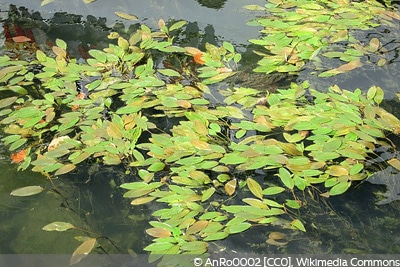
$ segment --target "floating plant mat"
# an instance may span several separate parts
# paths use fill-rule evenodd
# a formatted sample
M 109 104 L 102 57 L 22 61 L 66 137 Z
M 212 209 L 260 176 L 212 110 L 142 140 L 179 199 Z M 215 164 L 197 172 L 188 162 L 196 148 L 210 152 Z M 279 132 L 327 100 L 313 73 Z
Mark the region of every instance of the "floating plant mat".
M 276 71 L 281 72 L 297 72 L 305 67 L 307 62 L 312 61 L 314 68 L 319 77 L 327 77 L 350 71 L 366 64 L 368 65 L 383 66 L 389 61 L 388 55 L 390 51 L 386 48 L 386 44 L 382 44 L 377 36 L 364 43 L 355 35 L 361 30 L 365 31 L 383 25 L 389 26 L 392 30 L 397 27 L 396 22 L 400 17 L 399 13 L 389 9 L 376 1 L 364 1 L 360 2 L 344 0 L 340 1 L 334 1 L 324 0 L 310 3 L 310 1 L 271 0 L 263 7 L 252 5 L 246 6 L 249 10 L 265 11 L 268 16 L 260 16 L 249 24 L 265 27 L 262 31 L 263 37 L 259 39 L 254 39 L 249 41 L 265 48 L 266 52 L 259 52 L 263 57 L 255 71 L 269 73 Z M 336 64 L 335 68 L 330 67 L 334 61 Z M 368 56 L 368 60 L 364 60 L 364 56 Z
M 144 25 L 130 36 L 124 37 L 115 32 L 110 34 L 111 44 L 103 50 L 90 50 L 87 62 L 78 64 L 77 60 L 68 57 L 66 43 L 58 38 L 50 56 L 37 49 L 35 61 L 12 60 L 6 56 L 0 57 L 2 90 L 14 94 L 0 100 L 0 113 L 6 136 L 1 140 L 13 151 L 12 160 L 23 170 L 30 168 L 51 178 L 73 172 L 80 163 L 93 158 L 105 165 L 125 165 L 127 174 L 134 174 L 138 180 L 120 185 L 133 206 L 161 204 L 162 208 L 151 213 L 155 218 L 145 232 L 154 238 L 152 243 L 143 249 L 150 252 L 150 261 L 157 260 L 166 254 L 205 254 L 208 250 L 210 242 L 224 239 L 230 235 L 241 233 L 256 225 L 272 225 L 303 231 L 313 228 L 312 222 L 302 220 L 299 211 L 308 205 L 303 193 L 325 198 L 351 192 L 352 185 L 367 178 L 378 164 L 386 164 L 400 170 L 400 161 L 396 156 L 396 148 L 387 136 L 400 134 L 400 119 L 379 106 L 385 97 L 381 87 L 373 86 L 365 94 L 359 89 L 351 91 L 333 85 L 324 92 L 317 91 L 308 82 L 292 83 L 288 89 L 278 89 L 276 93 L 245 87 L 228 88 L 219 91 L 224 100 L 216 103 L 210 84 L 215 84 L 233 75 L 241 56 L 230 43 L 224 41 L 220 47 L 207 43 L 205 52 L 193 47 L 181 47 L 174 44 L 174 33 L 184 27 L 185 21 L 158 21 L 159 30 L 152 30 Z M 87 231 L 89 238 L 81 238 L 82 243 L 75 251 L 70 263 L 76 263 L 93 250 L 101 240 Z M 35 185 L 14 190 L 11 194 L 15 196 L 31 196 L 45 191 L 42 187 Z M 43 228 L 47 231 L 80 230 L 69 222 L 52 222 Z M 169 130 L 158 124 L 160 118 L 173 118 L 177 121 Z M 278 234 L 270 236 L 270 244 L 284 243 Z M 314 10 L 320 10 L 320 4 L 302 4 Z M 392 153 L 393 157 L 384 160 L 380 157 L 383 152 Z M 300 70 L 284 67 L 275 71 L 290 72 Z M 309 51 L 305 47 L 297 45 L 290 50 Z

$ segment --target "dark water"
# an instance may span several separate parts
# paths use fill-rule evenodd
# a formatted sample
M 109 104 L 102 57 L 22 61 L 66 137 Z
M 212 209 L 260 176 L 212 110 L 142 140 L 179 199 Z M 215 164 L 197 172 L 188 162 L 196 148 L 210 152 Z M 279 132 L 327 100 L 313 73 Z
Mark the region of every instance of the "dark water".
M 0 145 L 0 253 L 46 253 L 53 254 L 72 253 L 81 242 L 73 237 L 84 235 L 86 230 L 101 238 L 101 247 L 97 252 L 119 253 L 142 252 L 142 248 L 151 242 L 151 238 L 145 234 L 154 206 L 146 205 L 141 208 L 129 206 L 129 200 L 121 198 L 124 191 L 118 188 L 120 184 L 135 180 L 134 176 L 126 174 L 124 169 L 100 166 L 95 163 L 81 167 L 75 172 L 64 176 L 54 181 L 58 192 L 48 191 L 39 195 L 26 198 L 11 197 L 9 193 L 16 188 L 31 185 L 40 185 L 49 189 L 53 188 L 51 183 L 39 174 L 31 172 L 16 172 L 16 166 L 10 163 L 9 152 Z M 400 253 L 400 226 L 399 173 L 393 169 L 383 167 L 367 182 L 361 183 L 344 195 L 326 200 L 318 198 L 316 192 L 306 192 L 304 199 L 309 204 L 297 214 L 307 227 L 306 233 L 284 229 L 280 226 L 260 226 L 211 245 L 213 253 L 229 251 L 272 253 Z M 26 7 L 30 14 L 35 13 L 47 21 L 45 25 L 33 19 L 36 41 L 39 46 L 45 47 L 48 40 L 59 38 L 67 41 L 72 53 L 79 57 L 79 47 L 103 46 L 110 29 L 128 29 L 128 22 L 122 21 L 113 14 L 117 11 L 135 14 L 143 22 L 152 27 L 156 27 L 158 19 L 184 19 L 189 21 L 188 29 L 179 41 L 194 46 L 202 46 L 206 42 L 216 43 L 226 40 L 234 42 L 245 55 L 247 62 L 254 64 L 247 40 L 258 36 L 258 28 L 245 26 L 251 15 L 240 8 L 245 4 L 264 4 L 264 1 L 241 1 L 237 0 L 219 1 L 182 0 L 168 1 L 98 1 L 86 6 L 81 0 L 59 1 L 41 7 L 39 2 L 13 1 L 0 1 L 0 11 L 7 11 L 10 4 Z M 372 85 L 380 85 L 386 92 L 385 108 L 400 116 L 396 94 L 399 90 L 398 32 L 387 32 L 384 26 L 367 34 L 386 34 L 383 38 L 390 49 L 392 61 L 385 69 L 363 69 L 319 82 L 315 87 L 324 87 L 335 82 L 345 89 L 359 88 L 366 90 Z M 66 232 L 45 232 L 40 228 L 54 221 L 66 221 L 83 230 L 70 230 Z M 283 232 L 286 236 L 287 246 L 275 246 L 265 243 L 271 231 Z M 310 71 L 304 70 L 299 76 L 299 80 L 317 80 Z M 6 19 L 7 13 L 3 12 L 1 17 Z

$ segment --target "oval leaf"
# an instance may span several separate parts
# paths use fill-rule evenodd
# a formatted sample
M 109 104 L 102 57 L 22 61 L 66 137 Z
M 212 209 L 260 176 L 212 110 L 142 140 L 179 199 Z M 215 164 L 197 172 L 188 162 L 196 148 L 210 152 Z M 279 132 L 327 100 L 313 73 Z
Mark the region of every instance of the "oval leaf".
M 247 184 L 250 190 L 253 194 L 255 196 L 261 199 L 263 198 L 262 188 L 258 182 L 251 178 L 248 178 L 247 180 Z
M 329 192 L 330 192 L 330 196 L 337 195 L 339 195 L 345 192 L 350 187 L 351 183 L 349 182 L 340 182 L 331 188 Z
M 96 238 L 90 238 L 84 242 L 74 251 L 72 256 L 70 260 L 70 265 L 76 264 L 78 263 L 90 253 L 94 247 L 96 243 Z
M 42 230 L 47 231 L 56 231 L 61 232 L 66 231 L 70 229 L 75 228 L 75 226 L 69 223 L 65 222 L 53 222 L 43 227 Z
M 230 181 L 225 184 L 224 188 L 226 193 L 230 196 L 234 194 L 236 190 L 237 181 L 238 180 L 234 179 Z
M 21 197 L 26 196 L 30 196 L 35 195 L 40 193 L 44 190 L 46 190 L 43 187 L 39 186 L 29 186 L 25 187 L 19 188 L 15 190 L 14 190 L 9 194 L 12 196 L 19 196 Z
M 135 15 L 129 14 L 122 12 L 115 12 L 115 16 L 116 15 L 121 18 L 128 20 L 138 20 L 138 19 Z
M 63 166 L 57 170 L 54 174 L 54 175 L 58 176 L 56 175 L 61 175 L 69 172 L 75 169 L 76 167 L 76 165 L 74 164 L 67 164 Z
M 168 237 L 172 235 L 170 231 L 164 228 L 150 228 L 146 230 L 146 233 L 151 236 L 159 238 L 166 237 Z

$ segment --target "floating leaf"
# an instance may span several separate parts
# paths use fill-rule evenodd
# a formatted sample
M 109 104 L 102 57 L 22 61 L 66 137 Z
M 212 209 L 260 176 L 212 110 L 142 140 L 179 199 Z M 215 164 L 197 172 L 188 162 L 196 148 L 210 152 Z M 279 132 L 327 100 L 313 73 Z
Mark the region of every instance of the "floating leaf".
M 52 2 L 54 2 L 54 0 L 44 0 L 41 2 L 41 6 L 47 5 L 48 4 Z
M 96 238 L 90 238 L 82 243 L 79 247 L 75 249 L 70 260 L 70 265 L 73 265 L 78 263 L 84 258 L 92 251 L 96 244 Z
M 210 187 L 212 188 L 209 188 L 206 190 L 201 193 L 203 193 L 202 196 L 201 201 L 203 202 L 207 200 L 213 195 L 216 190 L 214 187 Z M 236 189 L 236 184 L 235 187 Z M 225 190 L 226 192 L 226 189 Z
M 172 248 L 174 245 L 172 243 L 166 242 L 157 242 L 149 245 L 144 248 L 145 251 L 157 252 L 161 251 L 165 251 Z
M 27 186 L 25 187 L 19 188 L 14 190 L 9 194 L 12 196 L 18 196 L 22 197 L 26 196 L 30 196 L 38 194 L 45 190 L 43 187 L 39 186 Z
M 390 165 L 398 170 L 400 170 L 400 160 L 396 158 L 393 158 L 387 161 Z
M 129 14 L 122 12 L 115 12 L 115 16 L 116 15 L 121 18 L 128 20 L 132 20 L 134 21 L 139 19 L 134 15 L 130 14 Z
M 243 232 L 251 227 L 251 224 L 246 222 L 241 223 L 227 226 L 227 228 L 226 229 L 229 234 L 233 234 Z
M 279 168 L 279 173 L 278 175 L 282 182 L 287 188 L 292 189 L 294 189 L 293 188 L 295 184 L 293 180 L 289 171 L 284 168 Z
M 300 230 L 304 232 L 306 232 L 306 230 L 303 224 L 300 220 L 296 219 L 291 222 L 291 227 L 292 229 L 296 229 Z
M 130 202 L 132 203 L 129 204 L 134 205 L 140 205 L 148 203 L 154 200 L 155 199 L 157 198 L 155 197 L 147 196 L 149 197 L 141 197 L 137 198 Z
M 172 31 L 183 27 L 183 26 L 188 22 L 183 20 L 181 21 L 175 22 L 169 29 L 169 31 Z
M 236 190 L 237 182 L 237 181 L 238 180 L 234 179 L 232 180 L 231 180 L 225 184 L 224 188 L 226 193 L 230 196 L 234 194 Z
M 205 220 L 199 220 L 201 221 L 197 221 L 186 230 L 186 234 L 188 235 L 197 233 L 203 230 L 209 223 L 209 221 Z M 214 218 L 217 216 L 213 217 Z M 205 214 L 207 214 L 206 212 Z
M 150 229 L 146 229 L 146 233 L 151 236 L 159 238 L 166 237 L 168 237 L 172 235 L 172 233 L 168 230 L 164 228 L 148 228 Z
M 67 231 L 67 230 L 75 228 L 75 226 L 69 223 L 65 222 L 53 222 L 43 227 L 42 230 L 47 231 L 56 231 L 60 232 Z
M 271 186 L 273 187 L 269 187 L 263 190 L 262 193 L 265 195 L 273 195 L 281 193 L 286 190 L 284 189 L 286 188 L 275 186 Z
M 13 96 L 15 97 L 11 97 L 5 98 L 0 100 L 0 109 L 1 109 L 10 105 L 14 103 L 18 98 L 19 97 Z
M 207 241 L 212 241 L 225 239 L 229 234 L 226 232 L 216 232 L 218 233 L 214 233 L 209 235 L 205 238 L 202 240 Z
M 263 198 L 263 195 L 262 188 L 258 182 L 251 178 L 248 178 L 246 181 L 247 184 L 249 189 L 253 194 L 255 196 L 261 199 Z
M 56 175 L 61 175 L 69 172 L 75 169 L 76 167 L 76 165 L 74 164 L 65 164 L 65 165 L 58 169 L 54 174 L 54 175 L 58 176 Z
M 347 191 L 348 188 L 350 187 L 351 183 L 346 181 L 347 182 L 341 182 L 337 184 L 330 189 L 329 193 L 331 196 L 336 195 L 342 194 Z

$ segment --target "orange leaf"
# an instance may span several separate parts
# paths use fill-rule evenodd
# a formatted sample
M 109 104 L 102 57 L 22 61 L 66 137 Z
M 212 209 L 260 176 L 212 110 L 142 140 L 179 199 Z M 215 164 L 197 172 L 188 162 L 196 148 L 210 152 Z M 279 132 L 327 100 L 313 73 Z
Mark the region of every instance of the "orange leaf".
M 11 160 L 15 163 L 19 163 L 23 161 L 26 157 L 28 149 L 23 149 L 25 150 L 22 150 L 11 155 Z
M 363 65 L 362 64 L 359 59 L 352 61 L 351 61 L 348 63 L 342 65 L 334 69 L 335 70 L 341 72 L 346 72 L 354 69 Z
M 12 40 L 17 43 L 29 42 L 33 41 L 28 37 L 24 36 L 14 36 L 16 37 L 12 37 Z
M 194 62 L 198 64 L 203 65 L 205 64 L 205 62 L 202 58 L 203 53 L 199 52 L 201 53 L 198 53 L 194 54 Z

